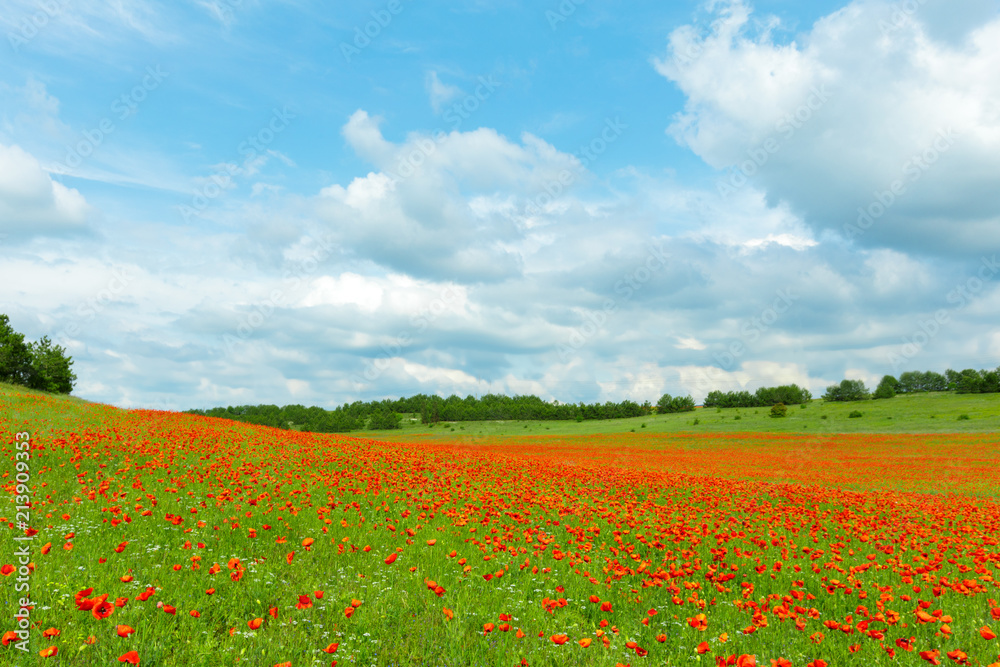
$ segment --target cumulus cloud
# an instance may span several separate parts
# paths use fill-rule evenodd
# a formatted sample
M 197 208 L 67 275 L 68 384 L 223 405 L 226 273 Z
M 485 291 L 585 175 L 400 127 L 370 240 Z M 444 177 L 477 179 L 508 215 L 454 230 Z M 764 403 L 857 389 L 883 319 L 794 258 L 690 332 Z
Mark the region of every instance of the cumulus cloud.
M 76 234 L 86 231 L 86 224 L 89 208 L 83 196 L 75 189 L 71 189 L 52 179 L 41 167 L 37 159 L 16 145 L 9 146 L 0 144 L 0 233 L 15 239 L 37 236 Z
M 323 189 L 316 201 L 319 216 L 346 246 L 390 269 L 422 278 L 493 282 L 517 276 L 524 270 L 527 253 L 553 241 L 535 229 L 546 212 L 566 213 L 576 202 L 565 184 L 582 182 L 589 178 L 576 157 L 562 152 L 533 135 L 524 133 L 519 144 L 490 129 L 432 134 L 413 133 L 400 145 L 387 141 L 379 128 L 380 119 L 358 110 L 343 128 L 346 141 L 359 154 L 378 169 L 345 185 L 336 184 Z
M 892 14 L 898 3 L 857 1 L 823 18 L 795 40 L 784 44 L 776 35 L 780 26 L 776 19 L 753 22 L 748 4 L 735 0 L 721 6 L 713 24 L 705 31 L 689 25 L 671 32 L 667 55 L 654 60 L 654 67 L 687 95 L 685 109 L 674 117 L 668 133 L 715 168 L 729 170 L 720 177 L 720 194 L 727 197 L 747 180 L 765 192 L 771 206 L 784 201 L 816 231 L 833 230 L 863 246 L 885 246 L 928 254 L 957 254 L 1000 244 L 1000 192 L 992 184 L 1000 170 L 1000 80 L 993 74 L 1000 69 L 1000 20 L 995 13 L 976 26 L 964 22 L 965 38 L 960 42 L 935 39 L 932 14 L 922 7 L 900 19 Z

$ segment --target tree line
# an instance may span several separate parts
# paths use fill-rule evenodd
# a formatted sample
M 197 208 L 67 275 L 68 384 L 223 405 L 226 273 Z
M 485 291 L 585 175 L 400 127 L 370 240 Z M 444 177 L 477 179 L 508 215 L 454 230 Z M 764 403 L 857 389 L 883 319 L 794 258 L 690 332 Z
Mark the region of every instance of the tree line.
M 967 369 L 960 371 L 949 369 L 943 374 L 931 371 L 922 372 L 918 371 L 903 372 L 898 378 L 891 375 L 884 375 L 874 392 L 870 392 L 862 380 L 844 380 L 839 384 L 828 387 L 823 399 L 827 401 L 850 401 L 892 398 L 898 394 L 911 394 L 929 392 L 954 391 L 961 394 L 978 393 L 1000 393 L 1000 367 L 992 370 L 983 370 Z
M 704 407 L 731 408 L 741 408 L 770 407 L 780 403 L 786 405 L 800 404 L 812 400 L 812 395 L 808 390 L 800 387 L 795 384 L 772 387 L 760 387 L 753 393 L 746 391 L 734 391 L 724 392 L 716 390 L 709 393 L 705 398 Z
M 10 325 L 9 317 L 5 314 L 0 314 L 0 381 L 23 386 L 33 389 L 55 393 L 70 394 L 77 379 L 71 368 L 73 361 L 61 346 L 56 345 L 46 336 L 35 342 L 25 342 L 24 335 L 15 331 Z
M 534 395 L 509 396 L 497 394 L 489 394 L 479 398 L 470 395 L 464 398 L 454 395 L 446 397 L 420 394 L 411 397 L 366 402 L 358 401 L 327 410 L 318 407 L 263 405 L 187 410 L 189 414 L 222 418 L 285 429 L 292 428 L 313 432 L 347 432 L 357 430 L 381 430 L 401 428 L 401 414 L 418 414 L 422 423 L 474 421 L 567 420 L 599 420 L 637 417 L 658 413 L 675 413 L 695 410 L 695 404 L 692 396 L 674 397 L 664 394 L 655 406 L 647 401 L 641 404 L 630 400 L 590 404 L 547 402 Z

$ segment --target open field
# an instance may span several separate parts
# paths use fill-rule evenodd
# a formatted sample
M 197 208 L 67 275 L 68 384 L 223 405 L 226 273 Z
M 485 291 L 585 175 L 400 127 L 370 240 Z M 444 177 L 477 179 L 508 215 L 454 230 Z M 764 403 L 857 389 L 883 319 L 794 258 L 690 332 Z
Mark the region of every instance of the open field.
M 1000 574 L 1000 439 L 993 433 L 917 434 L 674 433 L 651 417 L 642 432 L 514 435 L 413 430 L 398 442 L 291 432 L 172 413 L 133 411 L 2 388 L 0 406 L 6 502 L 0 545 L 0 633 L 16 631 L 20 582 L 30 587 L 30 654 L 19 652 L 16 635 L 0 651 L 0 664 L 108 665 L 137 660 L 143 665 L 718 665 L 987 665 L 1000 662 Z M 22 432 L 31 433 L 26 488 L 17 489 L 15 461 Z M 31 539 L 16 524 L 20 491 L 29 491 Z M 16 550 L 25 544 L 32 566 L 22 573 Z M 706 427 L 715 412 L 696 411 Z M 813 403 L 802 413 L 830 409 Z M 609 423 L 559 424 L 568 428 Z
M 611 420 L 559 421 L 457 422 L 430 427 L 419 423 L 419 415 L 405 415 L 402 433 L 394 433 L 392 437 L 428 434 L 439 435 L 450 427 L 459 435 L 505 436 L 531 434 L 576 435 L 621 433 L 633 430 L 654 433 L 768 432 L 789 433 L 909 433 L 1000 432 L 1000 394 L 961 394 L 943 392 L 899 396 L 886 400 L 871 400 L 858 402 L 830 403 L 817 399 L 803 406 L 788 406 L 788 417 L 771 419 L 768 408 L 697 409 L 693 412 Z M 365 436 L 386 437 L 386 432 L 368 432 Z M 862 418 L 849 418 L 850 413 L 857 410 L 863 413 Z

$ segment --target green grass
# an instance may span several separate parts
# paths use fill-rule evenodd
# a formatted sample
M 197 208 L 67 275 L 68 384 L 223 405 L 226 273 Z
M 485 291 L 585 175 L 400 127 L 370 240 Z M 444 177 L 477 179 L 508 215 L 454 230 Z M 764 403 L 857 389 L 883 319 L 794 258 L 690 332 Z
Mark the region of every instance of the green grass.
M 689 413 L 647 416 L 618 420 L 550 421 L 443 422 L 433 427 L 420 424 L 418 415 L 404 415 L 402 429 L 398 431 L 372 431 L 351 433 L 368 437 L 452 436 L 579 435 L 621 433 L 635 429 L 637 433 L 716 432 L 845 433 L 967 433 L 1000 431 L 1000 394 L 960 394 L 941 392 L 897 397 L 892 399 L 837 403 L 815 400 L 805 406 L 788 406 L 787 418 L 771 418 L 769 408 L 698 409 Z M 850 418 L 849 414 L 856 410 L 862 413 L 861 418 Z M 958 419 L 966 413 L 969 419 Z
M 577 435 L 622 433 L 633 431 L 646 433 L 711 432 L 848 433 L 956 433 L 1000 432 L 1000 394 L 956 394 L 952 392 L 938 392 L 877 400 L 837 403 L 814 400 L 805 406 L 788 406 L 787 418 L 771 418 L 769 408 L 697 409 L 690 413 L 646 416 L 626 419 L 574 421 L 514 421 L 442 422 L 432 427 L 421 424 L 417 414 L 403 415 L 403 427 L 396 431 L 355 431 L 350 433 L 359 437 L 460 436 Z M 0 382 L 0 395 L 14 393 L 48 396 L 78 404 L 89 403 L 77 397 L 51 395 Z M 849 414 L 856 410 L 863 414 L 861 418 L 850 418 Z

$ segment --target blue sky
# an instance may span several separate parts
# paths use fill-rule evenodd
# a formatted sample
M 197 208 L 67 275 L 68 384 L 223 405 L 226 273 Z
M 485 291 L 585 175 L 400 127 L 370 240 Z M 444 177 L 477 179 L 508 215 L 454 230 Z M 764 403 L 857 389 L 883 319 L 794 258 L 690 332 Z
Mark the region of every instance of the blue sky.
M 423 393 L 532 393 L 565 401 L 637 399 L 796 382 L 817 392 L 846 376 L 875 383 L 883 373 L 999 365 L 1000 235 L 1000 7 L 995 0 L 958 2 L 598 2 L 359 2 L 340 9 L 305 0 L 87 3 L 0 0 L 0 307 L 31 340 L 48 334 L 74 356 L 80 397 L 119 405 L 179 408 L 261 402 L 336 405 L 346 401 Z

